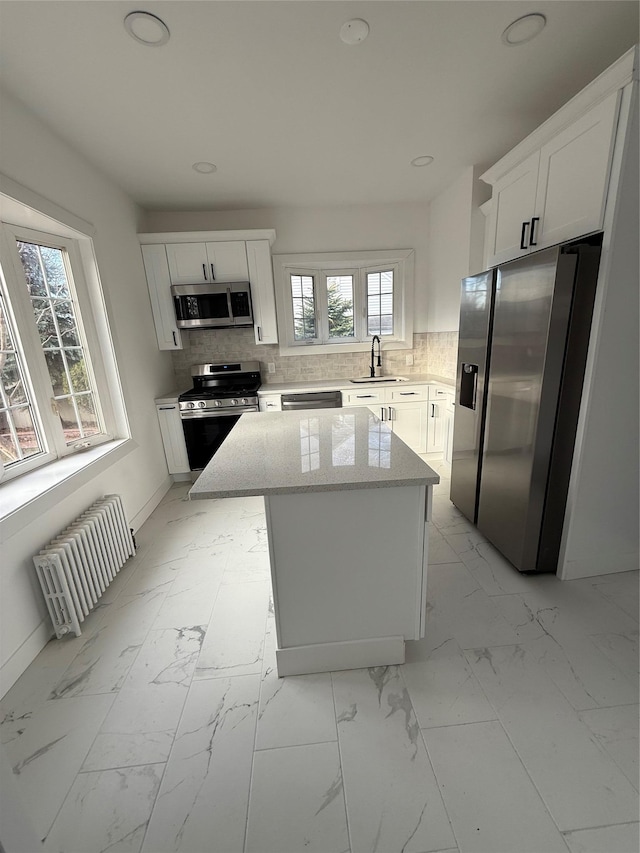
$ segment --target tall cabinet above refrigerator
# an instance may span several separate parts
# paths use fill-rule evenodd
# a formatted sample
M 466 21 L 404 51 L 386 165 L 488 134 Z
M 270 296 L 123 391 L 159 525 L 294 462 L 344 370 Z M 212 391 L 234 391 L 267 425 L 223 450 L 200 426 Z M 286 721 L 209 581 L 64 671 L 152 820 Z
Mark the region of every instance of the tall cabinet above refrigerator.
M 451 479 L 451 501 L 520 572 L 556 572 L 590 332 L 602 234 L 581 241 L 548 249 L 463 280 L 462 285 L 455 417 Z

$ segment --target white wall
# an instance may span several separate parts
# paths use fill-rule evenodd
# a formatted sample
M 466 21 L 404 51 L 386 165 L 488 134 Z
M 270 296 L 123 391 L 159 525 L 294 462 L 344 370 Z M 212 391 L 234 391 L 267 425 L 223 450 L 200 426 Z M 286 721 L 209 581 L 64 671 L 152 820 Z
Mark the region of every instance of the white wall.
M 480 183 L 477 177 L 479 169 L 468 166 L 457 179 L 430 203 L 429 262 L 428 276 L 429 290 L 427 330 L 434 332 L 457 330 L 459 325 L 460 285 L 462 279 L 470 274 L 482 271 L 482 259 L 484 235 L 484 217 L 478 208 L 490 195 L 491 191 L 489 187 Z
M 33 554 L 96 498 L 111 492 L 122 494 L 128 520 L 144 518 L 169 483 L 153 398 L 171 389 L 174 381 L 170 354 L 158 352 L 137 233 L 138 210 L 128 197 L 16 101 L 2 94 L 2 153 L 1 173 L 95 226 L 94 244 L 123 387 L 132 436 L 138 446 L 102 476 L 94 478 L 58 503 L 56 507 L 2 542 L 0 574 L 0 664 L 2 668 L 2 687 L 4 691 L 42 646 L 50 630 L 31 560 Z
M 427 315 L 430 296 L 428 277 L 429 240 L 428 235 L 429 207 L 427 203 L 333 207 L 267 208 L 263 209 L 216 212 L 146 212 L 140 231 L 152 232 L 243 229 L 248 228 L 272 228 L 276 230 L 276 240 L 272 248 L 272 254 L 411 248 L 415 250 L 415 281 L 414 332 L 427 332 Z

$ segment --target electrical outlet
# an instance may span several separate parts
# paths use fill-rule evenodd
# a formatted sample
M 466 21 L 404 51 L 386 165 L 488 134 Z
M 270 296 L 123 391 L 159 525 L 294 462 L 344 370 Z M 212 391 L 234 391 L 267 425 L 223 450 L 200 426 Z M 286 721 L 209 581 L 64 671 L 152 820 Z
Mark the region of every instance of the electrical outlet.
M 274 374 L 275 372 L 275 363 L 268 363 L 268 373 L 270 374 Z
M 412 366 L 414 363 L 414 358 L 413 354 L 407 354 L 405 358 L 405 362 L 406 366 Z

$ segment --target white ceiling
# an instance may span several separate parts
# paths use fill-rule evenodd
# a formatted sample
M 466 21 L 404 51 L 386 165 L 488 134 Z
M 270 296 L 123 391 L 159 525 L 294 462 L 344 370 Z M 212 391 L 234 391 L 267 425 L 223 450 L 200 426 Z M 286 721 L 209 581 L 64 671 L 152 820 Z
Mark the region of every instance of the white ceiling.
M 638 3 L 588 0 L 514 1 L 403 0 L 284 0 L 226 0 L 161 0 L 83 0 L 79 2 L 0 0 L 0 69 L 4 86 L 113 179 L 144 208 L 159 210 L 217 210 L 296 205 L 364 204 L 429 200 L 452 181 L 471 164 L 490 165 L 638 41 Z M 145 48 L 126 33 L 122 22 L 127 13 L 141 8 L 163 18 L 172 34 L 167 46 Z M 499 36 L 511 21 L 533 10 L 547 15 L 547 27 L 537 39 L 519 47 L 504 47 Z M 341 24 L 356 17 L 368 20 L 371 35 L 363 43 L 349 47 L 338 38 Z M 190 168 L 195 161 L 210 161 L 218 166 L 213 175 L 199 175 Z M 434 155 L 433 165 L 415 169 L 409 162 L 420 155 Z

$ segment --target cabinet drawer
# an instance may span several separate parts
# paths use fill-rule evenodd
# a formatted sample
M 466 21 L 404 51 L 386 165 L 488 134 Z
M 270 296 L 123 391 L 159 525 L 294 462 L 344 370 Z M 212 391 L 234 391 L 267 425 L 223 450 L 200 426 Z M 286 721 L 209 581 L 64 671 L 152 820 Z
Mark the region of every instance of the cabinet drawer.
M 272 395 L 263 395 L 259 397 L 259 409 L 261 412 L 276 411 L 282 411 L 281 399 L 281 395 L 277 394 Z
M 454 394 L 454 389 L 441 386 L 429 386 L 429 400 L 443 400 L 449 397 L 453 400 Z
M 386 402 L 386 398 L 385 389 L 367 389 L 367 390 L 343 392 L 343 406 L 372 406 Z
M 428 398 L 428 386 L 414 386 L 406 387 L 403 388 L 395 387 L 388 389 L 387 394 L 388 394 L 387 401 L 391 403 L 414 402 L 426 401 Z

